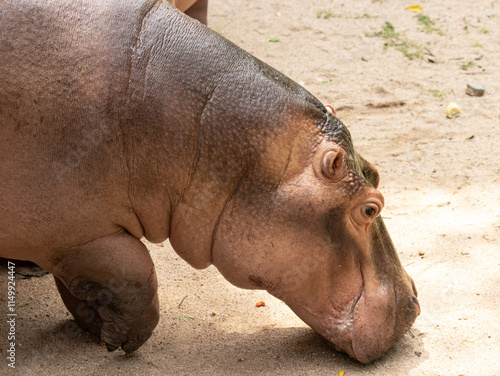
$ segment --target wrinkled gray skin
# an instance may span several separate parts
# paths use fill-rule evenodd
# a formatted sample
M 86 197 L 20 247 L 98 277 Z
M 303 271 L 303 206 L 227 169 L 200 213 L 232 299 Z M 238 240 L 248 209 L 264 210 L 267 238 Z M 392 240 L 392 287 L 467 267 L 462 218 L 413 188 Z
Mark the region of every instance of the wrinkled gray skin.
M 295 313 L 337 348 L 366 363 L 385 353 L 413 323 L 419 311 L 414 284 L 402 267 L 380 215 L 384 199 L 376 189 L 379 180 L 377 170 L 353 151 L 350 135 L 344 125 L 303 88 L 165 2 L 131 1 L 0 1 L 0 257 L 33 261 L 53 273 L 66 306 L 82 326 L 99 334 L 111 350 L 121 347 L 128 353 L 137 349 L 149 338 L 160 317 L 155 268 L 141 237 L 157 243 L 169 238 L 177 253 L 197 269 L 214 264 L 230 282 L 245 289 L 265 289 L 288 304 Z

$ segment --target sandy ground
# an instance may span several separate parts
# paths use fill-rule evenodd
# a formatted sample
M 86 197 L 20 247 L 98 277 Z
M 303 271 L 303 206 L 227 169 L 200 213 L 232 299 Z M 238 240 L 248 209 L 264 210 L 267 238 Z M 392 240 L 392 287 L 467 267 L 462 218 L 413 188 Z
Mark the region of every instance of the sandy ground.
M 50 276 L 17 281 L 17 322 L 16 373 L 24 375 L 168 375 L 338 375 L 343 371 L 348 375 L 500 375 L 500 188 L 499 173 L 500 147 L 498 143 L 500 118 L 500 1 L 480 0 L 420 1 L 424 14 L 436 22 L 427 30 L 414 13 L 404 10 L 414 2 L 404 1 L 286 0 L 210 0 L 209 23 L 215 30 L 299 82 L 323 102 L 333 104 L 339 116 L 351 130 L 357 150 L 377 166 L 381 175 L 381 190 L 386 200 L 384 217 L 403 264 L 416 282 L 423 311 L 410 332 L 384 358 L 364 366 L 337 352 L 296 317 L 284 304 L 261 291 L 243 291 L 228 284 L 213 267 L 200 271 L 192 269 L 175 254 L 167 242 L 163 247 L 149 244 L 159 276 L 162 319 L 151 339 L 135 354 L 109 353 L 94 337 L 75 328 L 62 303 Z M 7 265 L 2 262 L 0 277 L 0 350 L 0 374 L 9 374 L 6 357 L 6 307 Z M 387 38 L 375 36 L 388 21 L 400 35 L 395 39 L 411 48 L 404 53 Z M 471 97 L 464 93 L 468 82 L 479 82 L 487 87 L 484 97 Z M 462 108 L 462 116 L 447 120 L 444 109 L 451 100 Z M 423 57 L 407 58 L 416 47 L 422 47 Z M 265 300 L 266 307 L 254 307 L 259 300 Z M 268 42 L 278 36 L 279 42 Z

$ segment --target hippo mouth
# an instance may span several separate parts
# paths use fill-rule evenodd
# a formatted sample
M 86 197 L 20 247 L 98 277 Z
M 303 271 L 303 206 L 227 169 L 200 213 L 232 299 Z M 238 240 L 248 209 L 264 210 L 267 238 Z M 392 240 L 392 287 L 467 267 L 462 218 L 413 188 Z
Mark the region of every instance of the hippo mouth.
M 364 364 L 368 363 L 382 356 L 402 337 L 411 326 L 420 312 L 418 301 L 413 297 L 404 302 L 396 293 L 379 295 L 372 298 L 367 296 L 364 286 L 359 295 L 355 298 L 341 311 L 332 310 L 328 318 L 321 323 L 316 321 L 319 317 L 313 315 L 313 322 L 308 323 L 312 328 L 329 341 L 335 350 L 346 353 L 351 357 Z
M 354 349 L 358 347 L 354 345 L 353 336 L 355 329 L 355 314 L 357 305 L 364 295 L 364 288 L 362 288 L 360 294 L 355 298 L 341 311 L 333 311 L 331 315 L 331 321 L 329 326 L 324 332 L 318 331 L 319 334 L 326 333 L 328 335 L 323 335 L 337 351 L 344 352 L 353 358 L 359 360 L 356 350 Z

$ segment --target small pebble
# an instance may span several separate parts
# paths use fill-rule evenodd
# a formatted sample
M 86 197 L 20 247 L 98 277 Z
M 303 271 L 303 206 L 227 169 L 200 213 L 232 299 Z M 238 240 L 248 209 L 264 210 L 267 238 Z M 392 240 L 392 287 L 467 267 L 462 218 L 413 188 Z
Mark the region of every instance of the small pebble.
M 458 105 L 454 102 L 450 102 L 447 107 L 446 110 L 446 114 L 448 118 L 452 119 L 457 117 L 460 116 L 461 112 L 461 110 Z
M 486 89 L 484 85 L 477 83 L 468 83 L 467 85 L 466 94 L 470 95 L 471 96 L 475 96 L 479 97 L 483 96 Z

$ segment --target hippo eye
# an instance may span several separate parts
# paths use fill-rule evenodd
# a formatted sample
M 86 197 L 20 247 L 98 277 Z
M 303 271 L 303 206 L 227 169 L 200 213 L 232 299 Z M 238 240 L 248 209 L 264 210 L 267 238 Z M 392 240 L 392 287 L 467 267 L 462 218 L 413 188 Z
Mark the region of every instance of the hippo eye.
M 374 207 L 368 206 L 365 209 L 365 214 L 370 217 L 374 216 L 376 212 L 376 209 L 372 208 Z
M 353 219 L 360 225 L 367 225 L 371 223 L 376 218 L 377 218 L 381 211 L 382 207 L 382 203 L 377 200 L 371 200 L 360 205 L 354 212 L 354 216 Z
M 381 209 L 380 208 L 376 203 L 367 203 L 362 210 L 363 216 L 366 221 L 370 221 L 377 217 L 379 214 Z
M 366 197 L 354 207 L 352 213 L 352 218 L 355 223 L 362 226 L 366 226 L 371 224 L 380 214 L 384 205 L 384 199 L 382 195 L 377 190 L 373 188 L 368 186 L 361 193 Z

